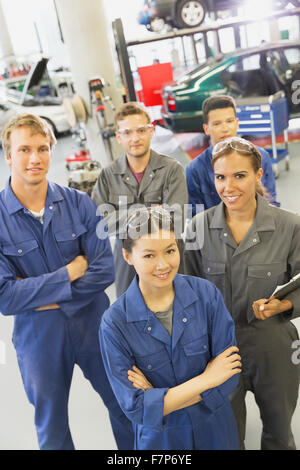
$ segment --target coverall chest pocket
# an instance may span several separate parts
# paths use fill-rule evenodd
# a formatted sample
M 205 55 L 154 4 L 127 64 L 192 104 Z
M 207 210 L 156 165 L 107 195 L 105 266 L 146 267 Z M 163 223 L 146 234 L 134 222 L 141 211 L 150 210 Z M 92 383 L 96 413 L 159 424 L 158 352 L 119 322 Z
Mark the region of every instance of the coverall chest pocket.
M 33 239 L 15 243 L 17 244 L 3 245 L 3 251 L 4 255 L 8 257 L 11 261 L 15 267 L 17 271 L 17 275 L 21 277 L 26 274 L 23 274 L 29 272 L 31 268 L 37 261 L 37 256 L 38 245 L 37 240 Z
M 162 349 L 157 352 L 143 356 L 135 356 L 137 366 L 143 373 L 154 387 L 163 387 L 167 386 L 167 379 L 172 375 L 171 365 L 171 361 L 166 350 Z
M 109 204 L 111 204 L 117 210 L 122 210 L 122 209 L 126 210 L 128 206 L 132 205 L 135 201 L 134 196 L 131 194 L 122 193 L 124 194 L 118 194 L 110 193 L 109 196 Z
M 143 195 L 144 202 L 147 206 L 152 205 L 161 205 L 163 201 L 162 194 L 161 190 L 152 190 L 150 191 L 146 191 L 148 192 Z
M 226 267 L 225 263 L 217 262 L 216 262 L 203 258 L 203 274 L 206 279 L 210 281 L 223 292 L 224 292 L 225 288 L 225 279 Z
M 252 291 L 253 297 L 260 298 L 265 298 L 269 297 L 278 285 L 283 285 L 286 281 L 284 276 L 287 269 L 286 262 L 278 262 L 276 263 L 264 264 L 248 265 L 248 286 Z
M 76 256 L 82 254 L 81 241 L 81 236 L 88 231 L 85 226 L 81 224 L 77 224 L 76 226 L 71 227 L 67 227 L 63 229 L 55 232 L 55 236 L 59 250 L 64 259 L 67 263 L 71 262 Z
M 209 335 L 205 334 L 196 339 L 193 339 L 192 341 L 181 344 L 188 364 L 188 369 L 193 372 L 192 376 L 196 373 L 198 374 L 204 371 L 205 368 L 210 359 L 210 350 L 209 345 L 208 336 Z

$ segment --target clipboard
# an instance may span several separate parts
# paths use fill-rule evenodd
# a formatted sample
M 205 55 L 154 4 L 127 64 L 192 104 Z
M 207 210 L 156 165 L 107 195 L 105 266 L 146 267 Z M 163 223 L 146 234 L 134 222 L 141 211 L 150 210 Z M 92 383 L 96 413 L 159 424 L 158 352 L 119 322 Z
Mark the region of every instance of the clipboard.
M 300 287 L 300 273 L 299 273 L 291 279 L 288 283 L 281 286 L 277 286 L 277 287 L 271 296 L 269 300 L 272 298 L 275 298 L 279 300 L 282 300 L 286 295 Z

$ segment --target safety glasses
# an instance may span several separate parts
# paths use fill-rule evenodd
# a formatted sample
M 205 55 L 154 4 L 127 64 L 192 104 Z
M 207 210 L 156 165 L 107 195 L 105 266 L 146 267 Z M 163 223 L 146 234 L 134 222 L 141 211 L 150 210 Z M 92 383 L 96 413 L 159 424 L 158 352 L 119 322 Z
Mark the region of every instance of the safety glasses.
M 212 154 L 212 159 L 222 155 L 223 152 L 230 148 L 238 152 L 245 153 L 251 153 L 255 155 L 259 161 L 261 161 L 261 157 L 255 146 L 250 142 L 242 138 L 238 137 L 232 137 L 218 143 L 213 147 Z
M 133 136 L 134 133 L 142 137 L 146 135 L 149 131 L 149 130 L 153 128 L 153 125 L 149 123 L 149 124 L 129 129 L 131 128 L 117 129 L 119 130 L 115 131 L 124 137 L 128 138 Z
M 174 222 L 172 216 L 169 211 L 161 207 L 151 208 L 146 207 L 142 207 L 135 210 L 133 213 L 129 214 L 126 224 L 126 229 L 136 229 L 141 227 L 147 224 L 152 217 L 158 221 L 169 224 Z

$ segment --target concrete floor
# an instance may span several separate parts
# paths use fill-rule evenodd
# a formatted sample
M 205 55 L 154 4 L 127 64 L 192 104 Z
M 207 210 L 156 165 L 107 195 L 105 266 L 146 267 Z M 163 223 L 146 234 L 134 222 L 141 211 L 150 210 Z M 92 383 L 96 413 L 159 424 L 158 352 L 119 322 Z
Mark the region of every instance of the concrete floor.
M 34 423 L 34 409 L 28 402 L 23 387 L 11 339 L 13 323 L 13 319 L 0 316 L 0 388 L 1 392 L 0 409 L 0 450 L 23 450 L 38 449 Z M 83 376 L 79 368 L 75 367 L 73 381 L 71 389 L 69 407 L 70 425 L 76 449 L 81 450 L 116 449 L 106 409 L 101 400 Z M 277 183 L 278 200 L 282 202 L 282 207 L 300 213 L 299 183 L 300 179 L 300 143 L 291 143 L 290 148 L 290 171 L 284 170 L 284 162 L 279 163 L 280 174 Z M 65 159 L 73 153 L 76 149 L 74 141 L 68 136 L 59 139 L 53 158 L 49 179 L 66 186 L 67 178 L 67 172 L 65 168 Z M 246 449 L 253 450 L 260 448 L 260 442 L 261 424 L 258 410 L 252 394 L 247 393 L 247 422 Z M 177 142 L 169 131 L 158 129 L 153 141 L 153 148 L 179 159 L 184 166 L 188 163 L 189 159 L 180 149 Z M 300 448 L 300 399 L 293 420 L 293 430 L 297 447 Z M 2 189 L 9 175 L 9 171 L 0 150 L 0 189 Z M 111 301 L 115 300 L 114 285 L 107 290 Z M 296 319 L 294 322 L 300 332 L 300 319 Z

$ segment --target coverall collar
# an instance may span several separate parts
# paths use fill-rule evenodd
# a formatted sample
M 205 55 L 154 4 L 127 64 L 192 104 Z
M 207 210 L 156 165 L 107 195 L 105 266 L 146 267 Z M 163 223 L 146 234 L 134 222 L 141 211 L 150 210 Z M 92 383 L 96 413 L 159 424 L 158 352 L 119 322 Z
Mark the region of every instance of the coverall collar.
M 136 275 L 126 292 L 126 310 L 127 322 L 144 321 L 148 319 L 148 312 L 149 310 L 144 300 L 138 285 L 138 279 Z M 183 276 L 177 274 L 174 280 L 175 297 L 174 302 L 174 312 L 181 311 L 198 300 L 198 297 Z
M 213 217 L 210 224 L 210 229 L 220 229 L 220 239 L 225 243 L 233 248 L 234 250 L 233 256 L 237 256 L 261 242 L 260 232 L 275 231 L 275 221 L 272 213 L 269 209 L 269 204 L 263 197 L 257 194 L 257 208 L 254 222 L 244 238 L 238 246 L 226 222 L 225 213 L 225 204 L 222 202 L 217 206 Z
M 148 319 L 148 312 L 146 304 L 144 300 L 141 292 L 138 285 L 138 279 L 136 275 L 128 288 L 125 295 L 126 309 L 127 322 L 143 321 Z
M 275 231 L 275 223 L 273 214 L 269 211 L 269 204 L 262 195 L 257 194 L 257 207 L 255 219 L 255 227 L 257 231 Z M 228 229 L 225 216 L 225 204 L 222 202 L 216 206 L 213 217 L 210 223 L 210 228 L 215 229 Z
M 274 231 L 276 227 L 275 224 L 275 218 L 273 214 L 269 209 L 269 204 L 266 200 L 265 198 L 258 194 L 257 195 L 257 208 L 255 221 L 256 225 L 256 230 L 259 231 Z
M 193 315 L 187 307 L 196 302 L 198 298 L 196 294 L 182 275 L 176 275 L 174 282 L 175 296 L 173 306 L 173 319 L 172 338 L 152 312 L 148 309 L 138 286 L 137 275 L 133 280 L 126 293 L 126 310 L 127 322 L 145 321 L 144 333 L 148 334 L 167 345 L 168 353 L 171 355 L 171 349 L 174 349 L 186 328 L 193 319 Z
M 6 183 L 4 191 L 4 200 L 6 208 L 9 214 L 11 215 L 19 211 L 20 210 L 24 209 L 24 207 L 15 195 L 11 188 L 10 183 L 11 179 L 10 177 Z
M 114 166 L 111 171 L 115 174 L 122 174 L 120 175 L 126 174 L 128 170 L 130 171 L 127 161 L 126 153 L 117 160 L 116 161 Z M 164 165 L 162 156 L 158 154 L 153 150 L 151 148 L 150 154 L 150 158 L 149 162 L 147 166 L 148 168 L 148 166 L 153 170 L 163 167 Z
M 15 195 L 11 188 L 10 183 L 10 177 L 6 183 L 4 191 L 4 199 L 7 210 L 10 215 L 14 214 L 20 210 L 24 210 L 24 207 Z M 48 181 L 48 187 L 46 201 L 50 203 L 58 202 L 63 199 L 63 197 L 56 186 L 52 183 Z

